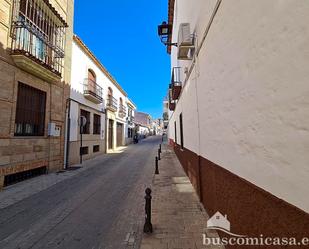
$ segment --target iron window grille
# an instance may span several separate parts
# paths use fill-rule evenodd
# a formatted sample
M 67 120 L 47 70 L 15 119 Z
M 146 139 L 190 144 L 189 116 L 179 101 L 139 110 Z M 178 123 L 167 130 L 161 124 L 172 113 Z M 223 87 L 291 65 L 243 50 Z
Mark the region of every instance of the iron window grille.
M 80 111 L 80 115 L 85 117 L 87 121 L 86 122 L 85 126 L 84 126 L 81 128 L 82 134 L 90 134 L 90 112 L 86 111 L 82 109 Z
M 18 91 L 16 112 L 15 123 L 15 136 L 44 136 L 45 120 L 46 97 L 46 93 L 42 91 L 27 85 L 20 82 L 18 84 Z
M 100 150 L 100 146 L 98 145 L 94 145 L 93 148 L 93 153 L 99 152 Z
M 48 0 L 13 0 L 12 27 L 11 26 L 12 48 L 12 54 L 22 54 L 28 57 L 42 65 L 56 74 L 61 75 L 63 68 L 63 64 L 65 41 L 65 30 L 67 25 L 56 11 L 51 5 Z
M 102 87 L 101 87 L 94 81 L 92 79 L 86 78 L 84 81 L 84 94 L 89 94 L 93 96 L 98 99 L 98 100 L 103 101 L 102 92 L 103 92 Z
M 101 116 L 96 114 L 94 114 L 93 121 L 93 134 L 100 134 L 101 126 Z

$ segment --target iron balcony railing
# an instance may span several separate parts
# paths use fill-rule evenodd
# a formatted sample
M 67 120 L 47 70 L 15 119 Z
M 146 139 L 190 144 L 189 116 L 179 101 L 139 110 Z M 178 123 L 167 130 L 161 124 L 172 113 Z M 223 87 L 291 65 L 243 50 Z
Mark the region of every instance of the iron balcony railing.
M 163 120 L 168 120 L 168 112 L 164 112 L 163 115 Z
M 102 86 L 101 88 L 97 83 L 92 80 L 88 78 L 87 77 L 84 81 L 84 94 L 88 94 L 91 95 L 96 98 L 100 101 L 102 102 L 103 100 L 102 94 L 103 92 Z
M 28 57 L 49 69 L 50 70 L 55 73 L 61 75 L 63 67 L 63 63 L 65 42 L 65 32 L 66 26 L 54 12 L 55 11 L 52 6 L 45 1 L 41 0 L 14 0 L 11 32 L 12 42 L 12 54 L 22 54 Z
M 120 104 L 119 107 L 119 112 L 120 114 L 125 116 L 126 114 L 126 107 L 122 104 Z
M 182 85 L 181 72 L 181 67 L 173 67 L 172 72 L 172 77 L 171 82 L 172 86 L 180 86 Z
M 117 99 L 110 95 L 109 94 L 107 101 L 107 106 L 115 110 L 117 110 L 118 106 L 118 104 Z

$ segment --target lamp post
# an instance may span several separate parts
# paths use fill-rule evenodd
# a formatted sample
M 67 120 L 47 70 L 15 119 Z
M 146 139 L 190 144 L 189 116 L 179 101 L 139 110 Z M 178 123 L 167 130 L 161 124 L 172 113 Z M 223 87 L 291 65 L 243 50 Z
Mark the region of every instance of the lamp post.
M 176 46 L 177 48 L 177 43 L 172 43 L 170 42 L 172 33 L 172 26 L 164 21 L 163 21 L 161 25 L 158 25 L 158 34 L 162 43 L 166 46 Z

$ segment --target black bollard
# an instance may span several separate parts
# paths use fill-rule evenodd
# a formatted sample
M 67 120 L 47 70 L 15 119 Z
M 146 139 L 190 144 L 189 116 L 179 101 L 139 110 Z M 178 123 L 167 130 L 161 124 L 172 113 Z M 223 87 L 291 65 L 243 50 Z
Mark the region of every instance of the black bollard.
M 160 155 L 160 149 L 158 149 L 158 160 L 161 160 Z
M 160 154 L 162 152 L 161 143 L 159 146 Z
M 144 230 L 143 228 L 144 233 L 152 233 L 153 231 L 151 220 L 151 198 L 152 200 L 151 193 L 151 189 L 149 188 L 148 187 L 145 191 L 146 194 L 145 199 L 145 219 Z
M 155 160 L 155 174 L 159 174 L 158 161 L 158 157 L 156 157 Z

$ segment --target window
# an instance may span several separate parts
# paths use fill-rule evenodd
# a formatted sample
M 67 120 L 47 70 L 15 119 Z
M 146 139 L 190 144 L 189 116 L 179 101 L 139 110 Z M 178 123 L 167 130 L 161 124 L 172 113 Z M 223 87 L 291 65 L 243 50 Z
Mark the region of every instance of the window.
M 133 136 L 133 129 L 132 128 L 128 128 L 128 138 L 132 138 Z
M 174 122 L 174 126 L 175 132 L 174 130 L 175 134 L 175 142 L 177 145 L 177 125 L 175 120 Z
M 96 114 L 94 114 L 93 121 L 93 134 L 100 134 L 101 126 L 101 116 Z
M 90 69 L 88 69 L 88 91 L 95 93 L 96 91 L 96 76 L 94 72 Z
M 16 111 L 15 124 L 15 136 L 44 136 L 45 120 L 46 95 L 46 93 L 42 91 L 19 82 L 18 85 L 18 90 Z
M 83 134 L 90 134 L 90 112 L 86 111 L 82 109 L 81 108 L 80 115 L 80 116 L 84 116 L 85 117 L 87 121 L 85 126 L 83 126 L 81 131 L 82 131 Z
M 100 150 L 100 146 L 98 145 L 94 145 L 93 148 L 93 153 L 99 152 Z
M 87 155 L 88 153 L 88 147 L 81 147 L 80 150 L 80 154 L 83 155 Z
M 184 148 L 184 144 L 183 131 L 183 123 L 182 112 L 179 116 L 180 128 L 180 140 L 182 150 Z
M 52 71 L 60 75 L 62 71 L 64 54 L 65 38 L 65 30 L 67 25 L 48 1 L 36 0 L 13 0 L 13 4 L 11 36 L 12 38 L 12 54 L 24 54 L 35 60 L 39 60 L 41 64 L 45 66 Z

